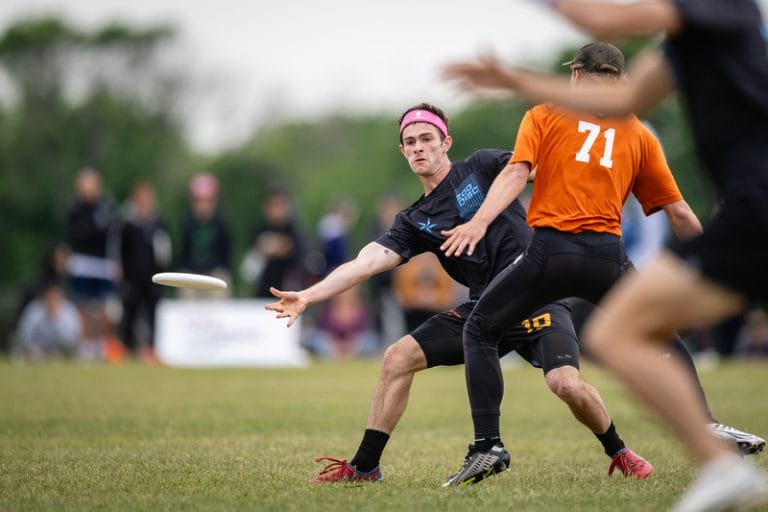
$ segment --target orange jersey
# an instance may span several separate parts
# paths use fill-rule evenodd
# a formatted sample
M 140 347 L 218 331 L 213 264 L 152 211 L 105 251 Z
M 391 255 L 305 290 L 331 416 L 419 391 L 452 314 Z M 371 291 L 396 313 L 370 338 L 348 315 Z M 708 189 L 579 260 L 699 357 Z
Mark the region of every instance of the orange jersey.
M 634 193 L 647 215 L 664 206 L 683 198 L 667 164 L 658 139 L 634 116 L 619 118 L 607 118 L 573 112 L 548 104 L 540 104 L 526 112 L 519 129 L 514 152 L 510 162 L 527 162 L 537 170 L 527 219 L 530 226 L 555 228 L 561 231 L 577 233 L 582 231 L 605 232 L 621 235 L 621 211 L 630 192 Z

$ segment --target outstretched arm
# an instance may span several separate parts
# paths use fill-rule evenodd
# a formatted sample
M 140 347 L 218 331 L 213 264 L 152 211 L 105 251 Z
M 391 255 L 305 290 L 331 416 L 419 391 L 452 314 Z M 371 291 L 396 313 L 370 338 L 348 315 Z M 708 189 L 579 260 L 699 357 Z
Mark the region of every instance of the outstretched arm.
M 271 293 L 280 300 L 266 305 L 265 309 L 277 312 L 276 318 L 289 318 L 287 325 L 289 328 L 310 304 L 326 300 L 358 284 L 374 275 L 393 268 L 403 260 L 400 255 L 376 242 L 371 242 L 361 249 L 356 258 L 345 263 L 336 268 L 322 280 L 308 288 L 298 291 L 282 291 L 274 288 L 270 288 Z
M 514 162 L 507 165 L 494 180 L 483 203 L 473 217 L 466 223 L 440 233 L 448 237 L 440 248 L 448 257 L 453 255 L 460 256 L 466 248 L 467 255 L 471 256 L 477 244 L 484 236 L 488 227 L 522 192 L 527 182 L 531 168 L 528 162 Z
M 675 234 L 679 239 L 684 240 L 694 238 L 703 232 L 703 228 L 699 220 L 688 204 L 685 200 L 680 200 L 664 206 L 663 210 L 669 221 L 672 229 Z
M 562 76 L 508 68 L 492 53 L 483 54 L 475 61 L 457 62 L 447 65 L 443 70 L 443 77 L 456 83 L 461 89 L 472 91 L 487 89 L 508 90 L 527 100 L 535 103 L 551 101 L 572 109 L 612 116 L 621 116 L 632 113 L 642 116 L 673 90 L 675 85 L 674 78 L 663 54 L 659 51 L 651 51 L 635 58 L 628 72 L 628 80 L 603 85 L 593 84 L 585 88 L 572 88 L 569 79 Z
M 549 0 L 544 2 L 548 4 L 561 15 L 575 25 L 598 38 L 611 39 L 634 37 L 643 37 L 662 32 L 669 34 L 674 33 L 680 28 L 681 23 L 680 14 L 671 0 L 642 0 L 629 3 L 617 3 L 594 0 Z

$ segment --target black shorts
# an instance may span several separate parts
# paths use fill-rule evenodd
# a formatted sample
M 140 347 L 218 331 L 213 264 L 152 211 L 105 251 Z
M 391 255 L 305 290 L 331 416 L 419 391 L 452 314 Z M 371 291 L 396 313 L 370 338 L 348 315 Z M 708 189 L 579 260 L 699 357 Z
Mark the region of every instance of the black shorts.
M 545 374 L 550 370 L 563 366 L 579 367 L 580 343 L 575 335 L 569 307 L 566 302 L 558 301 L 536 311 L 533 315 L 504 334 L 499 344 L 499 357 L 515 350 L 534 367 L 542 368 Z M 428 367 L 456 365 L 464 364 L 464 356 L 462 335 L 465 322 L 475 304 L 465 303 L 456 309 L 436 314 L 411 333 L 422 349 L 426 357 Z
M 765 299 L 768 293 L 768 222 L 768 183 L 756 182 L 734 186 L 724 197 L 722 208 L 702 235 L 692 240 L 671 244 L 672 251 L 706 277 L 734 291 L 745 295 L 751 299 Z

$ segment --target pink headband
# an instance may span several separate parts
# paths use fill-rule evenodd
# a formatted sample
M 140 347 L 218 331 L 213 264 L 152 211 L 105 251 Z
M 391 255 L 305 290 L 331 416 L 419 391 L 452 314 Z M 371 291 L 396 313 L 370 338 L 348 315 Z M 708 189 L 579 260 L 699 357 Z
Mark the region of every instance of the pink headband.
M 400 133 L 401 139 L 404 129 L 411 124 L 421 122 L 431 124 L 438 128 L 444 137 L 448 136 L 448 130 L 444 121 L 438 116 L 431 112 L 424 110 L 414 110 L 407 113 L 403 119 L 400 126 Z

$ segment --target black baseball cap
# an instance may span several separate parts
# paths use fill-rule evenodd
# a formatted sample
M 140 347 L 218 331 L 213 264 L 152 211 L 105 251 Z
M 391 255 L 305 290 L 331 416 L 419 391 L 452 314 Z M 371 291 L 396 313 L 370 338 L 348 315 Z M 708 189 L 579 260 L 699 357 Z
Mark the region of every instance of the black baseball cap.
M 624 75 L 625 63 L 625 58 L 621 51 L 615 46 L 606 42 L 594 42 L 586 45 L 579 49 L 573 60 L 563 63 L 563 65 L 569 65 L 573 69 L 579 69 L 589 73 L 603 73 L 620 75 Z

